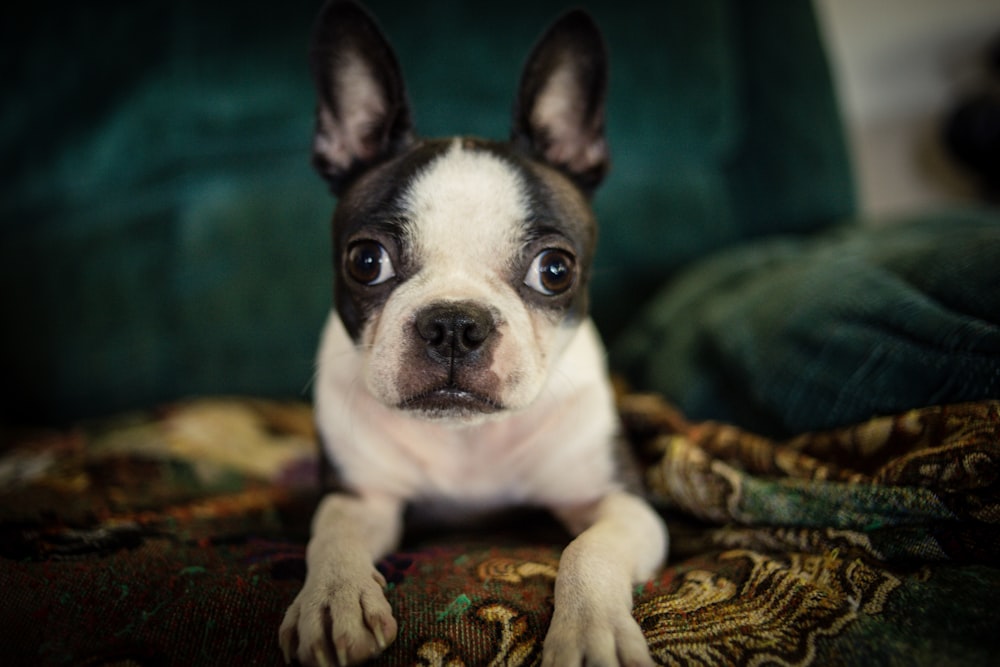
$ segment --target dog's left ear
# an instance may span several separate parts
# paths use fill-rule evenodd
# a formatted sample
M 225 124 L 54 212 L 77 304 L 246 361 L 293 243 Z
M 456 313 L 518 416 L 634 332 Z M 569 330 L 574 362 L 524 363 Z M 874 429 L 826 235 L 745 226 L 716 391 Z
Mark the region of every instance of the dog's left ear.
M 609 155 L 604 133 L 606 92 L 608 75 L 606 47 L 600 30 L 589 14 L 581 10 L 573 10 L 559 18 L 541 38 L 531 53 L 523 71 L 514 111 L 512 142 L 516 147 L 557 168 L 567 175 L 589 196 L 600 183 L 609 167 Z

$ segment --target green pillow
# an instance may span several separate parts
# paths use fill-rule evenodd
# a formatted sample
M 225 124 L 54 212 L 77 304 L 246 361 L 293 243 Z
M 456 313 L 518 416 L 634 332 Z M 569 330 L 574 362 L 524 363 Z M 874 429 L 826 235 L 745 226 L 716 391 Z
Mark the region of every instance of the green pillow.
M 922 406 L 1000 397 L 1000 216 L 994 211 L 964 211 L 925 216 L 880 227 L 847 227 L 810 239 L 773 239 L 722 252 L 690 269 L 665 288 L 619 340 L 612 353 L 613 363 L 638 388 L 664 392 L 691 418 L 730 421 L 772 436 L 829 428 Z

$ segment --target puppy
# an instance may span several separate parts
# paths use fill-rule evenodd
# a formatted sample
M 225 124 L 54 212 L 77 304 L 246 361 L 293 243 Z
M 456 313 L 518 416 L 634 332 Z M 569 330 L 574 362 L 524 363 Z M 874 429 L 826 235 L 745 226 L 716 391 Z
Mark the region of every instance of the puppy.
M 606 172 L 608 157 L 603 131 L 607 70 L 604 42 L 594 22 L 580 10 L 563 15 L 541 38 L 526 62 L 517 96 L 510 142 L 503 143 L 470 138 L 416 139 L 396 56 L 371 17 L 355 3 L 336 1 L 321 9 L 310 57 L 318 92 L 313 162 L 339 199 L 333 219 L 336 311 L 330 315 L 321 338 L 315 404 L 324 450 L 337 471 L 338 488 L 321 499 L 306 554 L 308 574 L 279 631 L 284 658 L 308 665 L 354 665 L 379 655 L 396 637 L 397 625 L 374 563 L 399 545 L 404 507 L 426 505 L 460 514 L 522 505 L 548 507 L 575 537 L 562 553 L 554 594 L 554 613 L 543 647 L 543 665 L 653 665 L 643 633 L 631 615 L 633 583 L 650 578 L 665 556 L 668 536 L 659 517 L 643 500 L 624 489 L 615 452 L 616 416 L 599 337 L 587 315 L 587 286 L 597 230 L 588 199 Z

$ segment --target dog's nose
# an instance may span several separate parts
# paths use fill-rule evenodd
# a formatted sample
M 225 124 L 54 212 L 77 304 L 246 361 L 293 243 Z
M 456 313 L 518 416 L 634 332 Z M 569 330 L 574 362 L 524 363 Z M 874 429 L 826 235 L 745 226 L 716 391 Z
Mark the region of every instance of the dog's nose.
M 416 318 L 416 327 L 418 334 L 426 343 L 431 356 L 440 361 L 461 359 L 479 350 L 495 329 L 494 318 L 488 309 L 471 302 L 450 302 L 431 305 L 421 311 Z

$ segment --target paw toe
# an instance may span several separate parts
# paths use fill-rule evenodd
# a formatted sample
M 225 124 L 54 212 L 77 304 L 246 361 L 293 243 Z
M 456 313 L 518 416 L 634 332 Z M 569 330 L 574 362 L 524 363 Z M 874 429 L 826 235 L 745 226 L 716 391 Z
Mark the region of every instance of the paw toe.
M 290 663 L 293 657 L 306 667 L 345 667 L 362 663 L 381 654 L 396 637 L 397 624 L 377 578 L 357 578 L 351 582 L 327 586 L 309 586 L 302 591 L 287 611 L 279 631 L 279 643 L 286 663 Z

